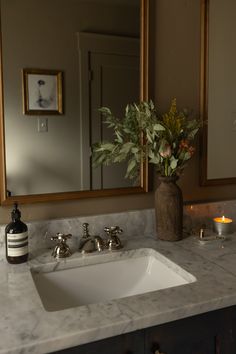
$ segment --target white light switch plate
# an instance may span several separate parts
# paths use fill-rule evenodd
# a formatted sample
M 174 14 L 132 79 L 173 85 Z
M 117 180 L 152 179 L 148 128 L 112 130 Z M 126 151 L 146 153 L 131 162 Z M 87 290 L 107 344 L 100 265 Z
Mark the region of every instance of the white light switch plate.
M 48 119 L 46 118 L 39 117 L 38 120 L 38 132 L 42 133 L 43 132 L 48 132 Z

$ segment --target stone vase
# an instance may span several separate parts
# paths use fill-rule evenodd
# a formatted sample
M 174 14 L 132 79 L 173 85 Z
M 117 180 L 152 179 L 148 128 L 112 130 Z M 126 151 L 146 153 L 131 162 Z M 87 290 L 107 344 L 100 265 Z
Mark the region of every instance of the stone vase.
M 162 240 L 169 241 L 177 241 L 182 239 L 183 229 L 183 201 L 182 192 L 180 188 L 176 183 L 178 177 L 174 176 L 172 177 L 158 177 L 160 183 L 157 188 L 155 194 L 155 207 L 156 219 L 157 237 Z

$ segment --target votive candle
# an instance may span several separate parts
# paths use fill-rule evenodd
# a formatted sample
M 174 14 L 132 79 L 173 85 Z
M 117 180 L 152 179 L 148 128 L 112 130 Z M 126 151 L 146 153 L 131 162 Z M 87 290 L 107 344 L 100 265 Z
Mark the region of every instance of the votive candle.
M 217 217 L 213 219 L 213 228 L 214 232 L 215 232 L 219 235 L 224 235 L 228 234 L 232 232 L 232 228 L 233 220 L 224 216 L 220 217 Z

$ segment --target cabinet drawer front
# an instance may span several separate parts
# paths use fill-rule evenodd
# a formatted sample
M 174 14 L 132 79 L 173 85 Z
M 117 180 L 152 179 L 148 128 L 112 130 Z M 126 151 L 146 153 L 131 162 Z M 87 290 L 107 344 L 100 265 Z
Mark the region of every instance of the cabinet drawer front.
M 144 354 L 144 333 L 145 332 L 141 331 L 134 332 L 110 338 L 71 348 L 56 352 L 56 353 L 61 354 Z

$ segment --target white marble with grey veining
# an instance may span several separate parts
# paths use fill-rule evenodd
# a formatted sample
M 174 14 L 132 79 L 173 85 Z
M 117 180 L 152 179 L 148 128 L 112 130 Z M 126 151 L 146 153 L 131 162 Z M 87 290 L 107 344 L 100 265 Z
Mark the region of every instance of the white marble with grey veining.
M 5 261 L 4 234 L 5 225 L 0 226 L 0 345 L 0 353 L 17 354 L 34 354 L 47 353 L 97 340 L 151 326 L 171 321 L 236 304 L 236 234 L 229 235 L 225 242 L 215 241 L 203 244 L 195 237 L 189 237 L 179 242 L 171 243 L 159 241 L 155 234 L 155 219 L 153 209 L 121 213 L 54 220 L 28 223 L 30 239 L 30 260 L 27 264 L 17 265 L 10 265 Z M 88 264 L 107 261 L 111 256 L 115 259 L 122 257 L 128 252 L 129 256 L 135 256 L 137 248 L 143 252 L 152 249 L 156 250 L 196 277 L 197 282 L 177 287 L 97 304 L 93 304 L 60 311 L 48 312 L 44 309 L 31 277 L 30 267 L 42 271 Z M 103 235 L 104 226 L 118 225 L 124 229 L 124 234 L 121 236 L 125 246 L 122 251 L 111 254 L 107 252 L 83 256 L 77 252 L 79 238 L 81 234 L 81 227 L 83 222 L 89 222 L 91 234 L 98 234 Z M 184 206 L 184 222 L 186 230 L 193 230 L 205 223 L 210 230 L 212 226 L 212 218 L 223 214 L 236 220 L 236 201 Z M 73 237 L 70 245 L 73 251 L 72 257 L 57 263 L 51 256 L 52 243 L 45 237 L 46 231 L 50 236 L 57 232 L 72 233 Z
M 146 209 L 142 210 L 135 210 L 117 213 L 113 213 L 104 215 L 97 215 L 49 220 L 29 222 L 27 223 L 29 231 L 30 243 L 30 251 L 34 251 L 42 248 L 53 247 L 49 237 L 59 232 L 66 233 L 70 233 L 74 236 L 71 242 L 71 246 L 76 245 L 82 233 L 82 224 L 85 222 L 89 223 L 90 233 L 93 235 L 97 234 L 102 236 L 104 232 L 103 230 L 105 226 L 110 226 L 119 225 L 124 231 L 124 235 L 134 238 L 141 236 L 152 235 L 156 235 L 155 226 L 155 214 L 153 209 Z M 222 201 L 220 202 L 195 204 L 191 205 L 186 205 L 184 208 L 184 226 L 187 232 L 199 228 L 204 224 L 209 228 L 212 228 L 212 221 L 214 217 L 224 215 L 233 219 L 236 221 L 236 201 Z M 5 258 L 4 239 L 4 233 L 5 225 L 0 225 L 0 260 Z M 24 222 L 24 217 L 22 214 L 22 219 Z
M 53 244 L 50 240 L 50 236 L 54 235 L 59 232 L 67 234 L 71 233 L 73 237 L 69 242 L 72 247 L 76 245 L 82 234 L 82 223 L 89 223 L 89 230 L 91 235 L 104 235 L 104 227 L 118 225 L 123 229 L 125 235 L 133 238 L 147 235 L 154 234 L 155 227 L 154 210 L 150 209 L 130 211 L 103 215 L 95 215 L 82 217 L 78 217 L 59 219 L 30 222 L 27 223 L 29 234 L 29 241 L 30 251 L 32 251 L 53 246 Z M 4 233 L 5 225 L 0 225 L 0 260 L 5 258 L 4 237 Z M 24 221 L 23 214 L 22 216 L 22 221 Z
M 119 252 L 87 255 L 83 256 L 76 252 L 69 258 L 58 263 L 51 258 L 49 250 L 39 250 L 31 255 L 32 259 L 29 263 L 16 266 L 8 265 L 4 259 L 0 263 L 0 331 L 1 335 L 0 346 L 0 353 L 23 354 L 29 353 L 34 354 L 47 353 L 120 334 L 186 317 L 236 304 L 236 273 L 227 269 L 226 254 L 236 255 L 235 233 L 224 248 L 219 248 L 218 244 L 207 250 L 203 248 L 197 248 L 196 240 L 192 237 L 175 243 L 167 243 L 148 236 L 144 237 L 127 238 L 124 249 Z M 111 301 L 52 312 L 45 311 L 35 288 L 30 271 L 30 267 L 52 270 L 56 267 L 65 267 L 98 262 L 100 260 L 105 262 L 107 257 L 119 258 L 124 256 L 124 252 L 129 252 L 129 256 L 135 256 L 136 250 L 141 248 L 143 253 L 150 249 L 156 250 L 196 277 L 197 281 L 193 283 L 163 290 Z M 228 267 L 233 266 L 231 257 Z M 217 261 L 222 258 L 222 263 Z M 215 256 L 217 250 L 219 256 Z

